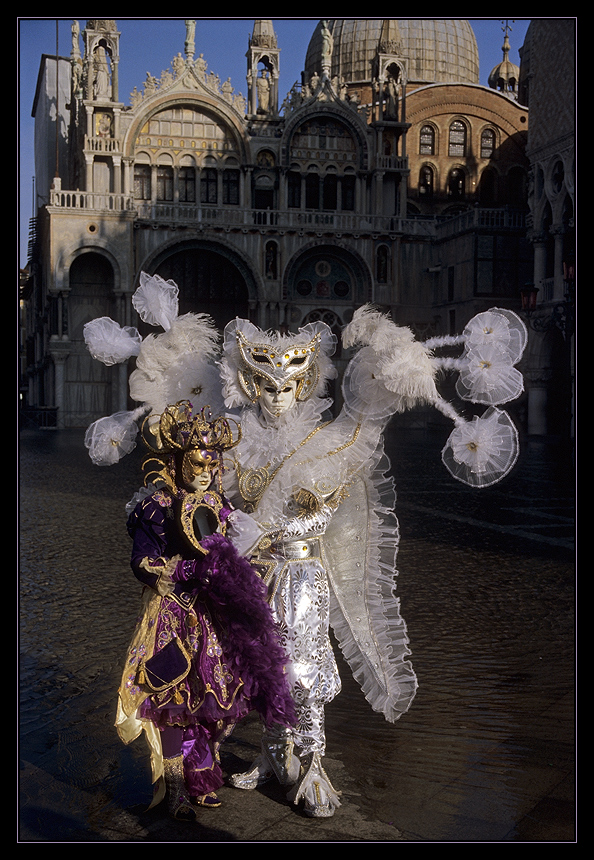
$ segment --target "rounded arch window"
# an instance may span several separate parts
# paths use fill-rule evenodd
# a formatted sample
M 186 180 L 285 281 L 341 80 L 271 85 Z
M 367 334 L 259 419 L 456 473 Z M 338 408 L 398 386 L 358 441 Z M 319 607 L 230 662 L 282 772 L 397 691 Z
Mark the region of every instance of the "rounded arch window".
M 434 169 L 429 165 L 423 165 L 420 170 L 419 175 L 419 195 L 423 198 L 427 200 L 431 199 L 433 197 L 434 187 Z
M 150 164 L 136 162 L 134 166 L 134 198 L 140 200 L 151 200 L 151 168 Z
M 157 200 L 162 201 L 173 201 L 173 168 L 170 163 L 159 163 L 157 166 Z
M 436 146 L 436 136 L 434 127 L 430 125 L 423 125 L 420 130 L 419 153 L 421 155 L 434 155 Z
M 290 144 L 290 158 L 299 160 L 310 157 L 320 158 L 320 153 L 328 153 L 335 154 L 341 161 L 354 162 L 357 156 L 358 145 L 351 131 L 347 126 L 334 116 L 317 116 L 305 121 L 293 133 Z
M 456 157 L 463 157 L 466 155 L 467 143 L 467 129 L 465 123 L 460 120 L 454 120 L 450 125 L 449 131 L 448 148 L 448 155 Z
M 460 168 L 455 168 L 449 173 L 447 191 L 449 197 L 452 199 L 464 199 L 466 190 L 466 178 L 464 170 Z
M 486 128 L 481 132 L 480 151 L 481 158 L 491 159 L 495 153 L 496 139 L 495 131 L 491 128 Z

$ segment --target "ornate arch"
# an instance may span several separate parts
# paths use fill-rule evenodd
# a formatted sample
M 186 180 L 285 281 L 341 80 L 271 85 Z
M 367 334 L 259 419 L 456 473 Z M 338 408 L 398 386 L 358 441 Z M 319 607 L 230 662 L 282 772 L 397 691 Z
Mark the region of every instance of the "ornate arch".
M 113 273 L 113 293 L 127 292 L 126 287 L 130 290 L 131 279 L 125 269 L 123 270 L 118 259 L 112 252 L 110 248 L 111 243 L 106 239 L 93 235 L 78 241 L 62 249 L 60 253 L 56 255 L 53 274 L 54 290 L 57 293 L 70 290 L 69 273 L 74 260 L 88 253 L 96 253 L 102 256 L 110 263 Z M 87 229 L 91 229 L 94 225 L 90 223 Z
M 172 240 L 156 249 L 144 259 L 135 277 L 139 278 L 140 271 L 159 274 L 166 279 L 172 278 L 180 287 L 180 314 L 190 311 L 209 313 L 221 329 L 234 316 L 250 316 L 249 312 L 257 306 L 258 299 L 263 295 L 262 275 L 251 259 L 223 240 L 196 237 L 183 240 Z
M 280 162 L 283 167 L 288 168 L 291 162 L 291 143 L 295 134 L 304 122 L 310 122 L 319 119 L 334 119 L 338 124 L 342 125 L 354 140 L 358 151 L 356 167 L 363 170 L 368 168 L 369 160 L 369 143 L 367 127 L 356 112 L 351 109 L 341 106 L 340 102 L 335 101 L 329 104 L 319 103 L 315 108 L 308 103 L 300 110 L 295 111 L 290 117 L 286 124 L 280 149 Z
M 239 116 L 227 109 L 221 101 L 203 94 L 196 94 L 190 92 L 166 93 L 153 99 L 147 105 L 143 103 L 137 115 L 133 120 L 125 135 L 123 145 L 124 156 L 134 159 L 136 143 L 144 125 L 159 113 L 167 109 L 186 106 L 204 111 L 229 130 L 236 144 L 239 158 L 242 163 L 249 162 L 248 150 L 249 145 L 242 122 Z
M 373 287 L 373 277 L 368 265 L 357 252 L 336 242 L 326 241 L 322 243 L 312 242 L 302 248 L 289 260 L 284 272 L 282 287 L 284 300 L 297 303 L 323 303 L 330 306 L 334 304 L 356 306 L 372 299 Z M 305 284 L 300 281 L 308 281 L 311 289 Z

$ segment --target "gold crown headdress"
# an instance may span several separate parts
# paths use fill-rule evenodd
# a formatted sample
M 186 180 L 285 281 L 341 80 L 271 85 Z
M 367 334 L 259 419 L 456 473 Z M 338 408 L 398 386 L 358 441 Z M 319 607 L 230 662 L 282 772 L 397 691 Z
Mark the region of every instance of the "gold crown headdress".
M 239 425 L 223 417 L 212 418 L 207 408 L 202 409 L 194 416 L 190 401 L 182 401 L 167 407 L 155 422 L 152 415 L 144 421 L 142 437 L 150 452 L 143 462 L 143 469 L 145 476 L 145 484 L 161 481 L 175 494 L 179 489 L 177 473 L 179 467 L 182 483 L 186 481 L 196 463 L 206 467 L 219 463 L 224 452 L 236 446 L 240 442 L 241 432 Z M 232 427 L 232 422 L 236 426 L 235 436 Z

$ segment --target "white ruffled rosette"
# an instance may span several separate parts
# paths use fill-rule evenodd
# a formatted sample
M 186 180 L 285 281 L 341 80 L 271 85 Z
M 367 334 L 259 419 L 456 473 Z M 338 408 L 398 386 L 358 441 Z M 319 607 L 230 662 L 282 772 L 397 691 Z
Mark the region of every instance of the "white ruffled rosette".
M 108 466 L 113 465 L 135 448 L 138 431 L 137 419 L 147 410 L 142 407 L 130 412 L 121 412 L 99 419 L 89 426 L 85 435 L 85 445 L 89 451 L 89 455 L 94 464 L 100 466 Z
M 506 348 L 497 343 L 492 342 L 478 345 L 469 350 L 462 364 L 456 386 L 457 393 L 462 399 L 488 405 L 503 404 L 517 398 L 523 392 L 523 376 L 513 365 L 510 360 L 510 355 Z
M 369 304 L 355 311 L 352 321 L 346 326 L 342 338 L 345 348 L 358 347 L 358 352 L 351 360 L 344 375 L 342 387 L 345 408 L 352 417 L 362 416 L 375 419 L 384 419 L 397 412 L 402 412 L 423 403 L 433 403 L 437 396 L 434 380 L 434 371 L 429 351 L 425 345 L 415 340 L 411 328 L 394 324 L 389 316 L 378 311 Z
M 474 418 L 470 421 L 458 421 L 442 452 L 442 461 L 453 477 L 470 486 L 478 488 L 490 486 L 505 477 L 513 467 L 517 459 L 519 450 L 517 429 L 508 414 L 501 410 L 491 407 L 483 416 Z
M 150 276 L 141 271 L 140 280 L 140 285 L 132 296 L 132 304 L 143 321 L 153 326 L 160 326 L 167 332 L 170 328 L 172 323 L 178 316 L 178 303 L 179 287 L 172 281 L 166 281 L 158 275 Z
M 497 308 L 493 308 L 485 312 L 478 314 L 469 321 L 463 332 L 466 350 L 471 351 L 477 347 L 495 343 L 507 350 L 511 364 L 516 364 L 520 360 L 527 342 L 527 330 L 522 320 L 512 311 Z
M 523 391 L 523 376 L 514 366 L 521 358 L 527 342 L 527 330 L 520 318 L 512 311 L 493 308 L 488 311 L 478 314 L 468 323 L 463 332 L 464 354 L 456 364 L 460 372 L 456 385 L 457 394 L 464 400 L 489 405 L 503 404 L 517 398 Z
M 132 327 L 122 327 L 109 317 L 101 317 L 86 323 L 83 329 L 83 336 L 89 352 L 93 358 L 108 366 L 122 363 L 139 353 L 142 339 L 137 329 Z
M 343 376 L 342 389 L 345 410 L 356 420 L 361 420 L 362 416 L 373 419 L 385 419 L 397 411 L 401 411 L 401 400 L 396 393 L 388 389 L 384 378 L 377 373 L 377 355 L 371 347 L 366 346 L 361 348 L 357 354 L 349 363 Z

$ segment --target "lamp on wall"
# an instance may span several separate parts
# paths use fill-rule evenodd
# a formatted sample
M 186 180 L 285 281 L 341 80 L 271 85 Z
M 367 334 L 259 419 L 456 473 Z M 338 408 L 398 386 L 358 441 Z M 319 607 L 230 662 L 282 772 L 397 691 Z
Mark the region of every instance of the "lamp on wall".
M 527 282 L 520 292 L 521 298 L 521 310 L 529 315 L 536 309 L 537 295 L 539 290 L 532 282 Z

